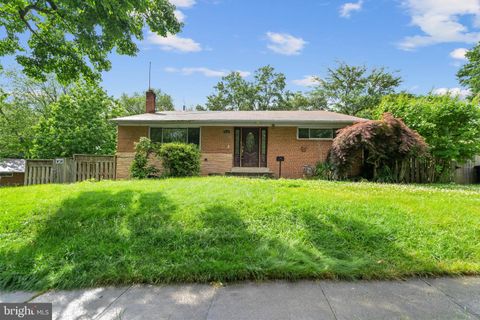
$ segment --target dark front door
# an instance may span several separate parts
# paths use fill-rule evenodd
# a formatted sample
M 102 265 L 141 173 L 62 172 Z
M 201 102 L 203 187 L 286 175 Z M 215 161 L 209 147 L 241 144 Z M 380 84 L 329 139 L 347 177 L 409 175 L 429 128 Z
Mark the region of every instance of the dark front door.
M 267 147 L 267 128 L 263 127 L 262 128 L 256 127 L 236 127 L 235 132 L 234 166 L 239 167 L 266 167 Z
M 259 140 L 259 128 L 243 128 L 241 136 L 241 163 L 243 167 L 259 167 L 259 145 L 260 147 Z

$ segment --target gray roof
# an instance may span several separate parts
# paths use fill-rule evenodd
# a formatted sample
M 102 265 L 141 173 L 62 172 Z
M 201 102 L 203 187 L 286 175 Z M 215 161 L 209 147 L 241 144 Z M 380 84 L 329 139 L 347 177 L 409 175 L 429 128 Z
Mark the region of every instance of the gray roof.
M 0 172 L 4 173 L 25 172 L 25 162 L 27 162 L 23 159 L 0 159 Z
M 343 114 L 325 111 L 163 111 L 159 112 L 142 114 L 111 119 L 118 124 L 177 124 L 181 123 L 186 124 L 263 124 L 267 125 L 271 124 L 288 125 L 315 124 L 349 124 L 367 120 L 360 118 Z

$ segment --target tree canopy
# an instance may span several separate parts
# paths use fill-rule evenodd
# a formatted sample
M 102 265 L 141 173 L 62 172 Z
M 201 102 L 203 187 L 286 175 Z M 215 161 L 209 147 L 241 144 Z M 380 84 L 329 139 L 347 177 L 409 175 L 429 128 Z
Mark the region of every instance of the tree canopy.
M 50 104 L 48 115 L 41 117 L 35 128 L 35 136 L 31 153 L 34 158 L 70 157 L 74 154 L 113 154 L 115 150 L 116 138 L 116 126 L 108 120 L 122 114 L 121 111 L 111 98 L 97 84 L 84 81 L 79 81 L 72 87 L 70 93 L 62 95 L 57 102 Z
M 408 94 L 399 94 L 385 97 L 373 113 L 378 117 L 385 112 L 390 112 L 396 117 L 402 118 L 408 126 L 415 130 L 424 137 L 429 146 L 429 150 L 432 156 L 445 162 L 445 168 L 440 168 L 440 170 L 447 170 L 450 165 L 451 161 L 463 162 L 472 158 L 476 155 L 480 153 L 480 106 L 477 100 L 471 101 L 462 101 L 457 98 L 453 98 L 447 95 L 440 96 L 432 95 L 416 97 Z
M 145 26 L 158 35 L 165 36 L 179 32 L 182 24 L 175 18 L 174 12 L 175 8 L 168 0 L 148 0 L 126 1 L 120 0 L 96 1 L 47 0 L 0 0 L 0 25 L 4 27 L 5 37 L 0 40 L 0 56 L 15 55 L 17 61 L 23 68 L 24 73 L 33 78 L 45 80 L 48 73 L 54 73 L 63 84 L 82 78 L 90 79 L 99 78 L 100 72 L 109 70 L 111 66 L 108 56 L 113 50 L 122 55 L 134 55 L 139 51 L 134 39 L 143 39 Z M 27 41 L 20 40 L 26 35 Z
M 457 76 L 460 82 L 463 86 L 468 87 L 471 91 L 471 95 L 474 97 L 480 95 L 480 43 L 479 43 L 465 54 L 466 60 L 467 58 L 467 63 L 458 71 Z
M 106 154 L 112 154 L 115 149 L 115 138 L 116 134 L 115 125 L 109 120 L 114 117 L 141 113 L 145 113 L 145 95 L 138 93 L 130 95 L 123 94 L 118 100 L 109 96 L 96 81 L 83 80 L 64 86 L 57 81 L 54 75 L 48 75 L 45 82 L 29 78 L 15 70 L 0 72 L 3 82 L 0 91 L 0 158 L 36 158 L 69 156 L 75 153 Z M 173 110 L 172 97 L 156 88 L 158 110 Z
M 239 72 L 233 72 L 223 77 L 219 83 L 214 88 L 214 93 L 207 97 L 206 109 L 211 110 L 225 110 L 229 111 L 248 110 L 258 111 L 265 110 L 281 110 L 304 109 L 311 109 L 315 107 L 308 98 L 299 92 L 294 93 L 286 89 L 286 76 L 282 73 L 276 72 L 274 68 L 268 65 L 255 70 L 253 81 L 246 81 Z
M 24 104 L 26 105 L 36 112 L 43 114 L 48 110 L 48 106 L 52 103 L 57 102 L 60 96 L 69 92 L 70 85 L 63 85 L 58 82 L 54 75 L 51 74 L 47 75 L 44 81 L 35 80 L 24 75 L 16 69 L 5 70 L 0 71 L 0 77 L 3 81 L 1 87 L 8 93 L 8 100 L 13 101 L 14 99 L 16 104 Z
M 326 77 L 322 79 L 318 78 L 318 84 L 310 93 L 310 97 L 316 99 L 321 104 L 325 104 L 320 108 L 351 115 L 363 115 L 368 116 L 368 109 L 375 107 L 380 101 L 383 96 L 393 93 L 398 86 L 402 83 L 402 79 L 394 74 L 388 72 L 383 68 L 374 68 L 370 70 L 363 66 L 352 66 L 341 62 L 335 69 L 329 68 Z
M 8 102 L 8 95 L 0 91 L 0 158 L 22 158 L 30 156 L 30 151 L 33 142 L 34 134 L 32 127 L 36 124 L 38 113 L 33 111 L 25 102 L 18 99 L 14 99 Z
M 31 157 L 31 150 L 35 133 L 33 127 L 37 124 L 40 117 L 48 114 L 50 104 L 58 101 L 59 97 L 69 91 L 69 87 L 63 86 L 58 83 L 55 78 L 49 75 L 44 83 L 29 78 L 14 70 L 9 70 L 0 72 L 3 82 L 0 91 L 0 158 L 5 157 Z

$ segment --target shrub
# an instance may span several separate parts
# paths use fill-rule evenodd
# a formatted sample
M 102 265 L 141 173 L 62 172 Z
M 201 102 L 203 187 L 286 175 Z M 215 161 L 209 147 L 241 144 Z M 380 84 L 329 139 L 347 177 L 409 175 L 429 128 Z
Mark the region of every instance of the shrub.
M 328 162 L 318 162 L 316 165 L 315 171 L 315 175 L 318 179 L 327 180 L 334 180 L 334 174 L 335 172 L 333 164 L 327 161 Z
M 386 96 L 374 111 L 374 116 L 379 118 L 383 113 L 388 112 L 394 116 L 401 119 L 411 128 L 423 136 L 429 147 L 429 151 L 435 162 L 436 181 L 448 181 L 452 176 L 453 163 L 457 162 L 462 163 L 471 159 L 480 152 L 480 106 L 478 100 L 468 101 L 462 101 L 458 98 L 453 98 L 448 95 L 438 96 L 434 95 L 420 96 L 414 96 L 406 94 Z
M 426 155 L 427 146 L 423 138 L 415 131 L 407 127 L 401 119 L 394 118 L 391 114 L 385 113 L 381 120 L 373 120 L 357 123 L 351 126 L 339 130 L 337 135 L 333 142 L 329 157 L 329 161 L 335 169 L 335 178 L 340 179 L 346 178 L 351 167 L 354 161 L 358 159 L 357 155 L 361 152 L 363 152 L 365 164 L 372 168 L 372 178 L 374 181 L 397 182 L 403 181 L 403 176 L 408 161 L 413 157 L 420 157 Z
M 165 143 L 167 144 L 162 144 L 156 154 L 161 158 L 163 167 L 165 171 L 165 176 L 176 177 L 183 177 L 200 175 L 200 153 L 198 147 L 192 144 L 176 143 Z
M 391 183 L 400 182 L 398 181 L 397 180 L 397 176 L 395 170 L 390 167 L 386 165 L 383 166 L 378 169 L 376 179 L 376 181 L 382 183 Z
M 143 136 L 139 141 L 140 142 L 135 143 L 135 154 L 134 159 L 130 168 L 130 173 L 133 178 L 142 179 L 154 177 L 158 175 L 159 170 L 152 165 L 148 165 L 148 158 L 150 154 L 154 151 L 154 146 L 151 141 L 151 140 Z

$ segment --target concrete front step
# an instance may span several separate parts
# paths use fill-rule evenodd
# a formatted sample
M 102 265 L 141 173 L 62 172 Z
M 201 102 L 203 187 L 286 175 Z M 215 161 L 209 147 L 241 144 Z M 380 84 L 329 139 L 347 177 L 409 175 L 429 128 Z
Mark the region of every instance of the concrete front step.
M 273 173 L 271 172 L 269 168 L 263 167 L 233 167 L 230 171 L 225 173 L 226 175 L 231 176 L 237 176 L 256 177 L 273 177 Z
M 262 177 L 273 178 L 273 173 L 242 173 L 230 172 L 226 172 L 225 174 L 226 176 L 230 176 L 249 177 Z

